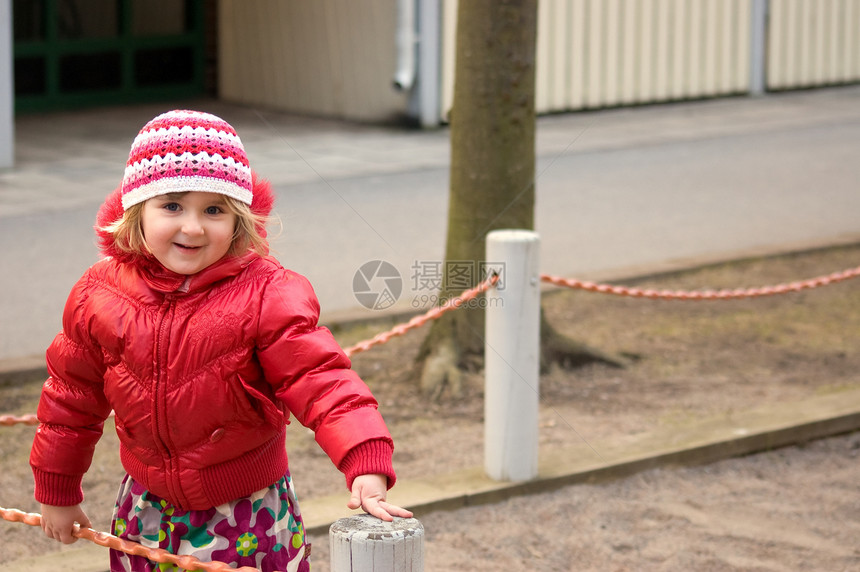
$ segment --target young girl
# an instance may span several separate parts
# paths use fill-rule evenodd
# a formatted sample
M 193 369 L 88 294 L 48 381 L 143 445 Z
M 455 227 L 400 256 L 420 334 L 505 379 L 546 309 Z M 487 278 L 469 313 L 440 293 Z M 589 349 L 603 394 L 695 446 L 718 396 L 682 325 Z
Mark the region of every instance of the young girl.
M 105 258 L 90 268 L 73 288 L 63 314 L 63 328 L 46 353 L 49 372 L 38 409 L 39 422 L 31 453 L 36 499 L 41 505 L 44 533 L 64 543 L 74 542 L 73 525 L 91 526 L 82 508 L 81 482 L 110 411 L 114 410 L 122 463 L 127 474 L 120 487 L 113 518 L 114 535 L 210 561 L 270 570 L 308 570 L 302 520 L 289 475 L 284 431 L 290 414 L 315 432 L 316 440 L 346 477 L 351 496 L 348 505 L 387 520 L 412 514 L 384 501 L 396 478 L 392 466 L 393 443 L 373 397 L 327 329 L 318 327 L 319 306 L 309 282 L 269 257 L 264 224 L 274 202 L 270 186 L 253 175 L 238 136 L 230 125 L 214 115 L 191 111 L 170 111 L 148 122 L 134 140 L 121 187 L 109 196 L 98 215 L 97 230 Z M 162 568 L 142 557 L 111 551 L 111 570 L 148 571 Z

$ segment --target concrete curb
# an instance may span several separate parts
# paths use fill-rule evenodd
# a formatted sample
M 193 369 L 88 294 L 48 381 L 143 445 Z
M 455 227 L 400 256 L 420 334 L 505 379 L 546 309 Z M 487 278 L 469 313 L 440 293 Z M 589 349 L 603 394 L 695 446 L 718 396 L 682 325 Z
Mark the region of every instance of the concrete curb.
M 498 502 L 516 496 L 546 492 L 579 483 L 591 483 L 622 478 L 650 469 L 697 465 L 802 443 L 826 437 L 860 430 L 860 387 L 815 397 L 799 402 L 782 403 L 700 420 L 692 424 L 661 427 L 652 432 L 629 436 L 609 442 L 599 442 L 542 450 L 539 477 L 525 482 L 497 482 L 486 477 L 481 466 L 424 480 L 400 481 L 391 495 L 392 502 L 410 508 L 419 517 L 430 512 Z M 21 559 L 7 564 L 2 568 L 22 572 L 106 572 L 107 553 L 103 547 L 77 544 L 48 555 Z M 345 496 L 342 494 L 302 500 L 307 533 L 324 536 L 333 522 L 351 514 L 345 507 Z

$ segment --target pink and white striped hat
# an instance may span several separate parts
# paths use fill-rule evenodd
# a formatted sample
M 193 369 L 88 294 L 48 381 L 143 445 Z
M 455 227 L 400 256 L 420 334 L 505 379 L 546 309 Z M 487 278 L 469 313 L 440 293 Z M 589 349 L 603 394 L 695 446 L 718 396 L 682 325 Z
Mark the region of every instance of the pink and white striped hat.
M 186 110 L 173 110 L 155 117 L 142 128 L 132 144 L 122 183 L 122 204 L 125 209 L 159 195 L 177 192 L 200 191 L 224 194 L 250 205 L 253 199 L 251 170 L 242 143 L 232 126 L 222 119 L 209 113 Z

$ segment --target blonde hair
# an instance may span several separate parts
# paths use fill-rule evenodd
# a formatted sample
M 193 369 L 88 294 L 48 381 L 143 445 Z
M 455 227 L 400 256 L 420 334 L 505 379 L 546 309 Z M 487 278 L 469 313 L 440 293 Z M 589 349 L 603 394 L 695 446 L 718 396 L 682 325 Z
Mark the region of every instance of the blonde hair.
M 231 247 L 227 254 L 237 256 L 252 252 L 265 257 L 269 252 L 269 245 L 265 235 L 265 226 L 269 218 L 252 212 L 250 206 L 245 203 L 228 196 L 224 196 L 226 210 L 236 216 L 236 222 Z M 113 235 L 114 245 L 120 252 L 128 254 L 146 255 L 151 252 L 146 242 L 142 222 L 142 215 L 145 201 L 129 207 L 118 220 L 99 229 Z

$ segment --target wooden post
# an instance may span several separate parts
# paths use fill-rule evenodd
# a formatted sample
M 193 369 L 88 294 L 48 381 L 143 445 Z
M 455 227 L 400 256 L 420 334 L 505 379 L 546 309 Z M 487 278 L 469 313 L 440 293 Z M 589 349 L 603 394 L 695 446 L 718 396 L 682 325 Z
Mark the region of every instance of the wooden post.
M 415 518 L 395 518 L 391 524 L 369 515 L 363 514 L 340 519 L 331 525 L 329 534 L 331 561 L 331 572 L 424 572 L 423 549 L 424 530 L 422 524 Z
M 528 480 L 537 476 L 538 466 L 540 283 L 538 264 L 539 240 L 537 233 L 523 230 L 500 230 L 488 233 L 486 244 L 486 262 L 491 268 L 501 266 L 501 281 L 495 290 L 488 292 L 485 328 L 485 470 L 488 476 L 496 480 L 515 481 Z

